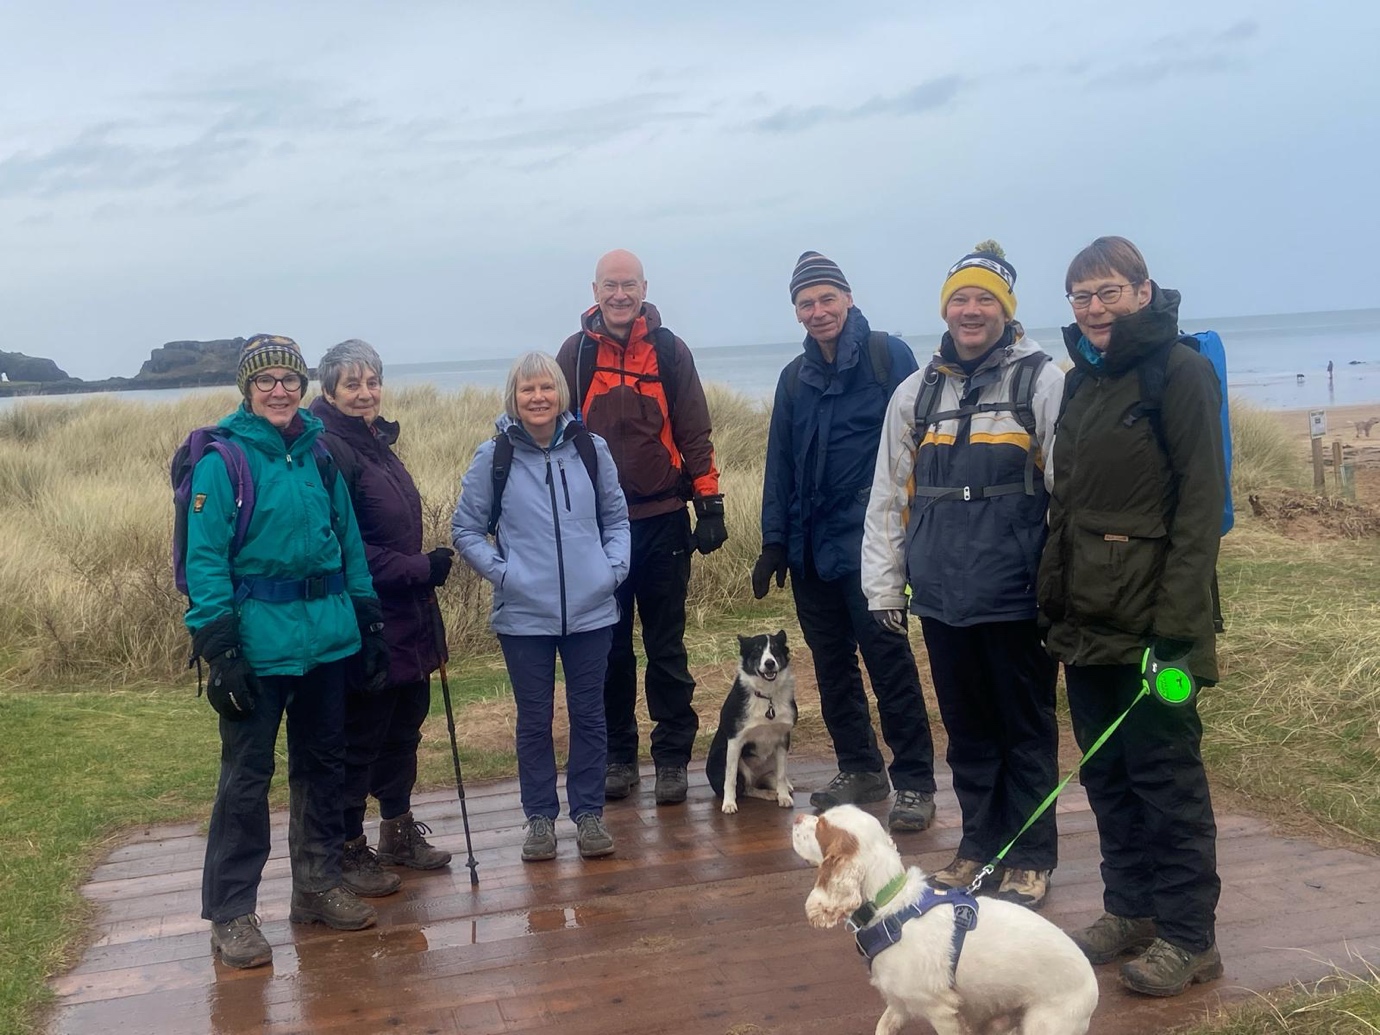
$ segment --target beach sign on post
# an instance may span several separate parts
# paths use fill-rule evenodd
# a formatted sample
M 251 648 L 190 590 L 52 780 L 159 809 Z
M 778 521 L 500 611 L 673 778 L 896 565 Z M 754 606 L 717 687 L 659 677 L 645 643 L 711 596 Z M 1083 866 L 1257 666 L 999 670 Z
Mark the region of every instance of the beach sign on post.
M 1324 493 L 1326 488 L 1322 439 L 1326 433 L 1326 417 L 1325 410 L 1311 410 L 1309 414 L 1310 434 L 1311 442 L 1315 492 Z

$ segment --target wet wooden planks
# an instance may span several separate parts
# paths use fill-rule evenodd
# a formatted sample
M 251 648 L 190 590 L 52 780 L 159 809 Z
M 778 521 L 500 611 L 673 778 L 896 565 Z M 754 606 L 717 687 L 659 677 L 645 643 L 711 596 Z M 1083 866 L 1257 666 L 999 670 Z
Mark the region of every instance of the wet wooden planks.
M 402 892 L 377 901 L 379 928 L 351 934 L 287 924 L 286 815 L 275 816 L 275 851 L 265 871 L 259 909 L 275 955 L 273 967 L 238 973 L 211 961 L 206 923 L 198 917 L 203 838 L 192 824 L 145 830 L 119 848 L 94 872 L 85 892 L 99 907 L 95 940 L 77 967 L 53 983 L 60 1001 L 48 1029 L 56 1035 L 290 1032 L 365 1035 L 381 1032 L 601 1035 L 665 1032 L 724 1035 L 732 1030 L 867 1035 L 883 1008 L 845 931 L 815 931 L 804 922 L 803 903 L 815 874 L 789 850 L 790 811 L 751 799 L 734 818 L 721 815 L 700 773 L 692 773 L 691 797 L 685 806 L 656 808 L 648 772 L 637 797 L 609 806 L 605 818 L 619 845 L 614 858 L 585 862 L 576 856 L 573 825 L 560 821 L 561 857 L 553 863 L 525 865 L 518 860 L 522 818 L 514 781 L 469 788 L 468 806 L 481 887 L 470 887 L 458 804 L 453 792 L 422 796 L 415 812 L 436 831 L 432 840 L 457 854 L 451 869 L 427 874 L 405 871 Z M 1091 1030 L 1110 1034 L 1156 1032 L 1199 1017 L 1218 1003 L 1296 980 L 1316 980 L 1354 953 L 1380 959 L 1380 859 L 1269 835 L 1263 823 L 1246 817 L 1221 816 L 1219 852 L 1225 887 L 1219 914 L 1219 941 L 1228 969 L 1224 981 L 1165 1002 L 1135 996 L 1116 985 L 1114 967 L 1101 968 L 1103 998 Z M 1061 861 L 1044 915 L 1065 928 L 1088 922 L 1101 911 L 1095 824 L 1076 786 L 1059 804 Z M 936 828 L 897 840 L 908 860 L 932 869 L 948 861 L 958 840 L 956 805 L 943 773 Z M 796 759 L 792 775 L 800 788 L 818 787 L 833 774 L 826 761 Z M 797 809 L 807 808 L 808 791 L 797 792 Z

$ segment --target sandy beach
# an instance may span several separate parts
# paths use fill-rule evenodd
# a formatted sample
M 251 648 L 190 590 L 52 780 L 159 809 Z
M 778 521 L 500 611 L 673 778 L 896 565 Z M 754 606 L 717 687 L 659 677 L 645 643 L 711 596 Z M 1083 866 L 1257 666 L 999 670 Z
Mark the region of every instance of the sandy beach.
M 1366 404 L 1325 407 L 1327 434 L 1323 437 L 1324 457 L 1331 488 L 1332 442 L 1341 441 L 1344 463 L 1351 463 L 1355 471 L 1357 499 L 1372 501 L 1380 501 L 1380 403 Z M 1311 457 L 1309 409 L 1286 409 L 1268 411 L 1298 444 L 1301 455 L 1307 462 Z M 1363 422 L 1377 420 L 1373 427 L 1366 429 Z

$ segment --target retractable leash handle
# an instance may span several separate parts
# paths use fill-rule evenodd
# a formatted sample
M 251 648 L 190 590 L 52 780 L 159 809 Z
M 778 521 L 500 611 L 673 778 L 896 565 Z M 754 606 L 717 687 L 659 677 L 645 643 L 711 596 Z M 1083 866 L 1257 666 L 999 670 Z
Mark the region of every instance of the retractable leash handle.
M 1197 681 L 1181 660 L 1169 661 L 1159 658 L 1153 645 L 1145 650 L 1142 660 L 1142 682 L 1143 692 L 1149 694 L 1162 703 L 1174 707 L 1186 706 L 1195 698 L 1198 688 Z

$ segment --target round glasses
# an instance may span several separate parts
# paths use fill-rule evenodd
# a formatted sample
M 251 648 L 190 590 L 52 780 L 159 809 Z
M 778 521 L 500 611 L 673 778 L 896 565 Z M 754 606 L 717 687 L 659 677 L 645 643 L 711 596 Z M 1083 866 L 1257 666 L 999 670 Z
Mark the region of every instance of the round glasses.
M 261 373 L 249 379 L 256 389 L 264 393 L 271 393 L 277 385 L 282 385 L 285 391 L 292 393 L 300 393 L 305 389 L 308 379 L 298 373 L 292 373 L 279 378 L 267 373 Z

